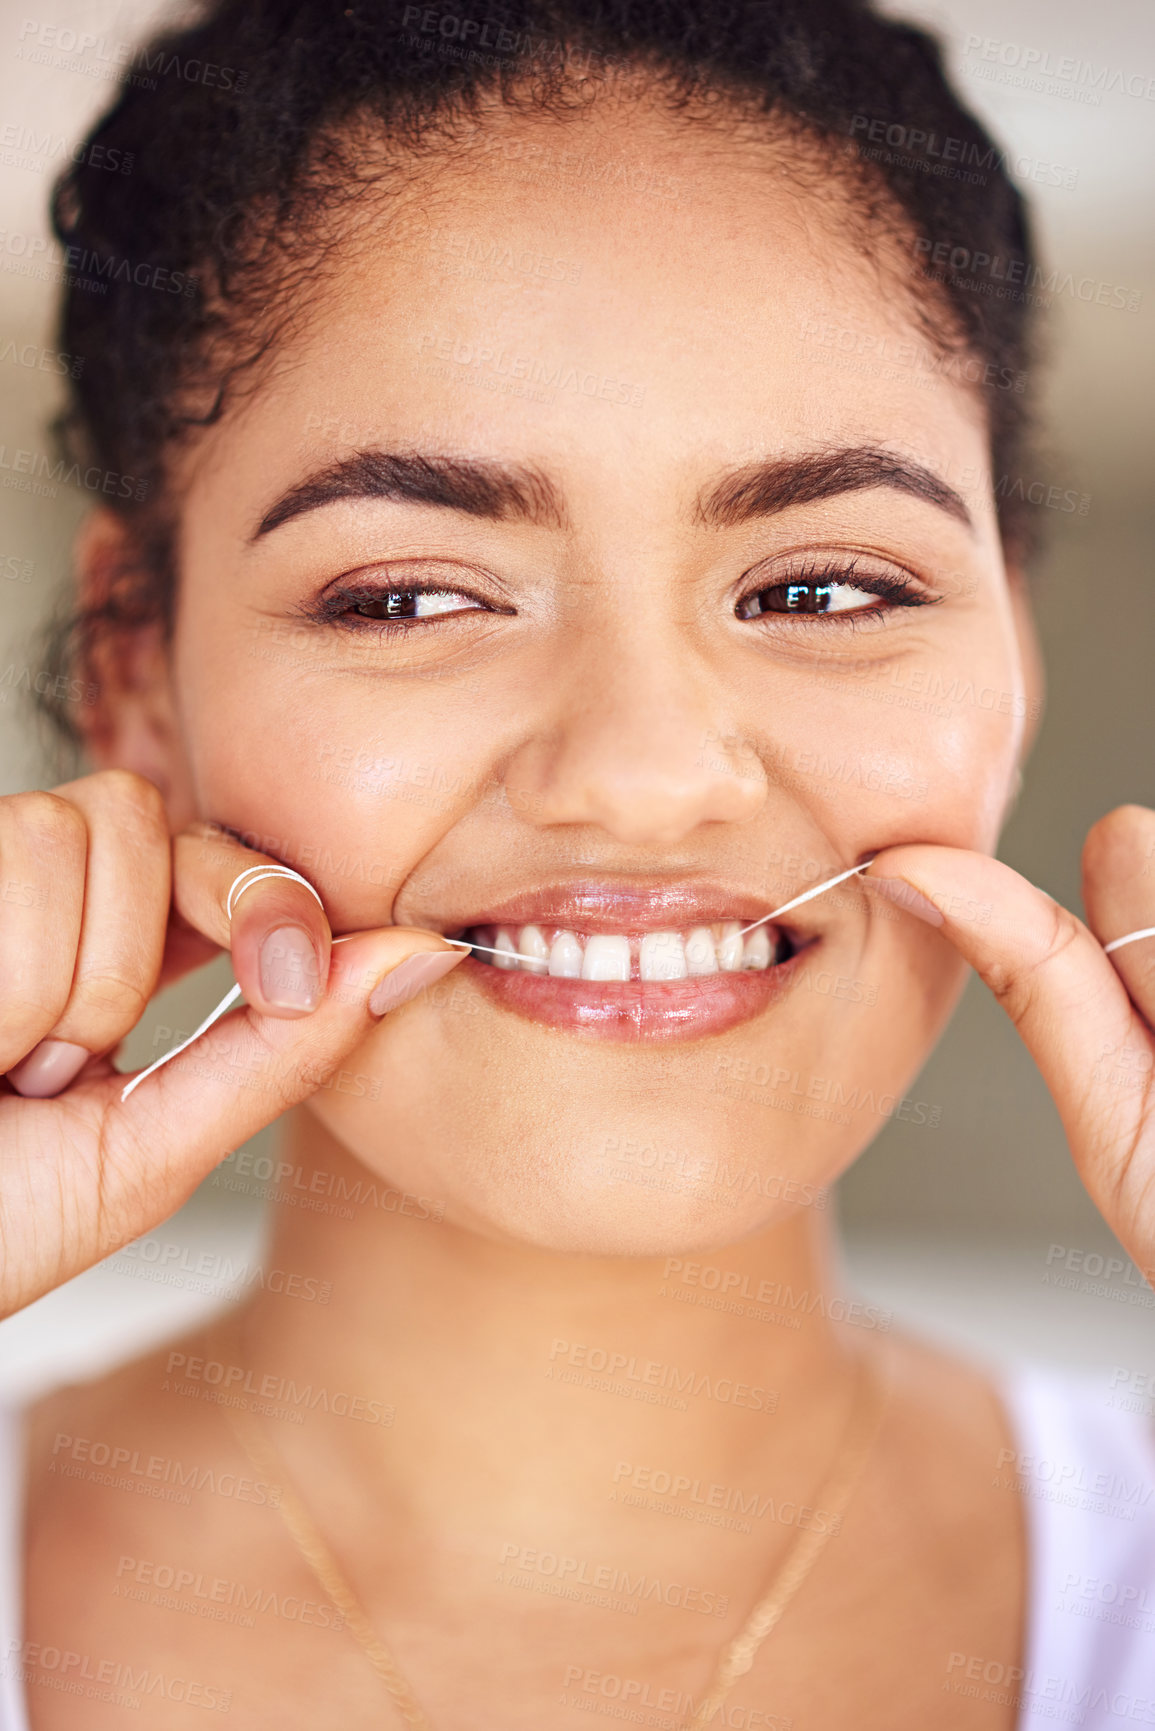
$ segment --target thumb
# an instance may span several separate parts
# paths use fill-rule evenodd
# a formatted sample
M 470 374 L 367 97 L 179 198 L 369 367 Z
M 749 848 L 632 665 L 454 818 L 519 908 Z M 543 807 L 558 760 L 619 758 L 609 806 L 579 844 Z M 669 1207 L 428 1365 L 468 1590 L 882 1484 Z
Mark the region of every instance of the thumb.
M 1073 1156 L 1094 1199 L 1118 1232 L 1120 1149 L 1133 1146 L 1139 1127 L 1139 1103 L 1134 1094 L 1098 1085 L 1095 1068 L 1104 1051 L 1117 1050 L 1144 1035 L 1122 982 L 1090 930 L 1076 916 L 1008 866 L 986 855 L 942 846 L 906 845 L 879 852 L 863 879 L 914 916 L 937 928 L 980 976 L 1013 1021 L 1043 1075 L 1064 1123 Z
M 165 1189 L 174 1208 L 224 1155 L 324 1085 L 382 1018 L 437 982 L 464 959 L 469 951 L 449 947 L 436 934 L 394 926 L 333 940 L 324 994 L 316 1010 L 294 1020 L 260 1013 L 250 1005 L 230 1012 L 153 1074 L 146 1074 L 122 1103 L 119 1085 L 131 1079 L 117 1076 L 118 1098 L 108 1111 L 105 1185 L 127 1197 L 145 1181 L 146 1190 Z

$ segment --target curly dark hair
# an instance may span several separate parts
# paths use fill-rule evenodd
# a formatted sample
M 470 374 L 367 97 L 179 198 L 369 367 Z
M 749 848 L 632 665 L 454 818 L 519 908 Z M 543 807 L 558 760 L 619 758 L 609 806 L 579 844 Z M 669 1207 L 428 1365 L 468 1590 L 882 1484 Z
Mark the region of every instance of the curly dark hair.
M 428 6 L 389 0 L 206 0 L 196 21 L 139 47 L 123 70 L 123 91 L 56 186 L 52 213 L 66 268 L 59 347 L 86 360 L 58 429 L 68 458 L 132 480 L 107 501 L 131 526 L 135 558 L 90 606 L 55 624 L 53 658 L 58 668 L 84 667 L 100 633 L 154 623 L 170 629 L 176 585 L 168 467 L 183 438 L 218 419 L 284 328 L 326 249 L 326 221 L 343 200 L 375 188 L 432 149 L 470 150 L 493 103 L 564 117 L 619 74 L 636 74 L 690 120 L 711 113 L 785 135 L 851 192 L 865 231 L 905 246 L 912 299 L 938 352 L 959 359 L 987 407 L 993 476 L 1011 474 L 1028 426 L 1029 295 L 991 291 L 980 261 L 1004 260 L 1002 279 L 1029 281 L 1033 263 L 1024 206 L 1000 151 L 947 85 L 937 44 L 921 30 L 879 16 L 862 0 L 505 0 L 439 0 Z M 1019 498 L 996 487 L 1004 542 L 1017 558 L 1028 542 Z M 132 174 L 108 173 L 105 164 L 129 159 Z M 63 705 L 53 718 L 69 732 Z

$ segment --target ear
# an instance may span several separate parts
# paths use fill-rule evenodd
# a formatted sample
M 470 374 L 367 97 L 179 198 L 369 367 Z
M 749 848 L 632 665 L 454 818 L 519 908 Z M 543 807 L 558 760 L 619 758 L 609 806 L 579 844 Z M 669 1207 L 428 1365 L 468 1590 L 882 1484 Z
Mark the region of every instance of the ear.
M 85 677 L 99 688 L 95 704 L 86 707 L 81 722 L 87 753 L 96 769 L 125 768 L 153 782 L 163 794 L 174 829 L 183 828 L 196 817 L 196 805 L 171 678 L 171 662 L 162 622 L 149 619 L 150 610 L 143 605 L 150 584 L 159 584 L 162 575 L 150 570 L 130 524 L 109 509 L 99 507 L 81 526 L 73 552 L 80 608 L 86 613 L 112 607 L 121 617 L 112 619 L 85 648 Z

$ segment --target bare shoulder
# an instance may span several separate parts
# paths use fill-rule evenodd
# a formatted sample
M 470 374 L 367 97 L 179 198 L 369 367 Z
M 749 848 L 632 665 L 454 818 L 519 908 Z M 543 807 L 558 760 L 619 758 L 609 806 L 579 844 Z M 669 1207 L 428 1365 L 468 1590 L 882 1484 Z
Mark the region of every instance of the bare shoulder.
M 214 1406 L 176 1394 L 165 1374 L 168 1353 L 159 1351 L 87 1383 L 64 1386 L 36 1402 L 26 1414 L 25 1615 L 23 1669 L 31 1719 L 36 1731 L 76 1726 L 77 1703 L 65 1683 L 83 1681 L 85 1724 L 93 1731 L 122 1723 L 125 1706 L 143 1706 L 150 1688 L 169 1696 L 172 1678 L 181 1679 L 181 1711 L 221 1705 L 228 1691 L 214 1678 L 221 1668 L 213 1649 L 220 1631 L 199 1614 L 181 1615 L 182 1581 L 232 1555 L 251 1538 L 258 1554 L 264 1537 L 253 1502 L 255 1486 Z M 61 1652 L 75 1665 L 70 1680 L 58 1675 Z
M 799 1719 L 823 1728 L 845 1723 L 852 1707 L 859 1731 L 901 1731 L 932 1723 L 942 1731 L 1009 1731 L 1017 1719 L 1014 1700 L 976 1702 L 953 1689 L 961 1656 L 1013 1672 L 1023 1652 L 1028 1574 L 1026 1533 L 1021 1500 L 1007 1490 L 998 1469 L 1000 1451 L 1013 1444 L 1010 1422 L 995 1376 L 947 1350 L 900 1331 L 871 1343 L 872 1358 L 890 1380 L 890 1396 L 876 1446 L 854 1494 L 841 1534 L 818 1561 L 808 1599 L 811 1615 L 798 1617 L 793 1633 L 798 1685 L 789 1705 Z M 832 1625 L 845 1632 L 839 1667 L 823 1661 Z
M 1025 1563 L 1025 1529 L 1020 1498 L 1008 1492 L 999 1467 L 1016 1440 L 997 1374 L 944 1348 L 899 1330 L 887 1340 L 885 1353 L 892 1391 L 883 1447 L 874 1471 L 888 1482 L 890 1519 L 904 1531 L 905 1543 L 918 1554 L 920 1568 L 936 1574 L 948 1566 L 955 1577 L 989 1573 L 993 1559 L 1013 1578 L 1021 1578 Z
M 55 1614 L 66 1611 L 67 1582 L 75 1582 L 80 1605 L 104 1601 L 107 1583 L 90 1579 L 90 1559 L 99 1558 L 103 1570 L 111 1559 L 162 1545 L 173 1511 L 188 1507 L 187 1468 L 210 1465 L 215 1454 L 212 1415 L 185 1401 L 172 1401 L 165 1388 L 163 1351 L 133 1361 L 95 1379 L 56 1388 L 29 1407 L 25 1416 L 24 1439 L 26 1475 L 25 1518 L 29 1615 L 49 1601 Z
M 936 1481 L 933 1469 L 940 1454 L 943 1464 L 942 1481 L 952 1481 L 958 1491 L 957 1470 L 969 1465 L 981 1470 L 988 1482 L 994 1475 L 998 1451 L 1013 1433 L 1011 1416 L 1004 1402 L 999 1373 L 936 1343 L 899 1328 L 886 1338 L 885 1358 L 893 1389 L 890 1429 L 892 1445 L 918 1452 L 923 1462 L 922 1478 L 930 1485 Z M 928 1457 L 925 1446 L 933 1439 L 937 1455 Z
M 28 1407 L 25 1418 L 28 1523 L 32 1532 L 66 1506 L 74 1518 L 84 1508 L 106 1500 L 90 1496 L 91 1489 L 128 1492 L 137 1480 L 160 1485 L 177 1475 L 169 1470 L 182 1450 L 201 1453 L 215 1427 L 210 1416 L 189 1402 L 170 1399 L 171 1381 L 166 1374 L 167 1348 L 131 1361 L 95 1379 L 56 1388 Z M 141 1503 L 168 1501 L 162 1494 L 132 1493 Z

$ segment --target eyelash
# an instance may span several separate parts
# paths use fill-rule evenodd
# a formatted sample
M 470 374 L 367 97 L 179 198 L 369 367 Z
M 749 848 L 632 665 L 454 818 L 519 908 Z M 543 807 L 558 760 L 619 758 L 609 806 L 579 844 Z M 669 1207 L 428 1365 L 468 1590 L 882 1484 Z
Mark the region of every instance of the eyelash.
M 935 605 L 940 598 L 917 590 L 907 577 L 860 571 L 856 558 L 837 563 L 814 557 L 780 575 L 775 582 L 748 589 L 735 605 L 735 615 L 744 622 L 758 620 L 767 625 L 784 619 L 804 620 L 809 628 L 853 628 L 867 620 L 881 620 L 891 609 Z M 442 584 L 409 584 L 363 591 L 338 589 L 325 594 L 302 611 L 313 623 L 335 625 L 345 630 L 393 637 L 476 613 L 510 613 L 514 610 L 495 606 L 469 591 L 454 589 Z M 883 605 L 842 610 L 766 609 L 743 615 L 739 609 L 753 600 L 795 588 L 831 588 L 849 586 L 877 596 Z M 430 614 L 375 618 L 353 611 L 358 607 L 398 598 L 410 599 L 423 595 L 459 596 L 475 605 Z
M 315 623 L 335 625 L 343 629 L 356 632 L 368 631 L 382 636 L 394 636 L 478 612 L 507 613 L 513 610 L 495 606 L 469 591 L 432 584 L 405 584 L 362 591 L 352 590 L 336 590 L 324 595 L 304 609 L 306 616 Z M 356 614 L 352 609 L 396 597 L 412 598 L 421 595 L 454 595 L 475 604 L 421 617 L 416 615 L 379 618 Z
M 803 620 L 808 628 L 831 629 L 853 629 L 868 621 L 881 621 L 892 609 L 935 605 L 940 598 L 921 591 L 907 577 L 860 570 L 857 558 L 836 562 L 820 557 L 814 557 L 778 575 L 774 581 L 747 590 L 735 605 L 735 615 L 744 621 L 756 620 L 770 626 L 784 620 Z M 740 610 L 746 604 L 764 595 L 779 594 L 791 588 L 832 588 L 848 586 L 877 596 L 883 605 L 834 611 L 816 610 L 764 609 L 757 613 L 742 614 Z

